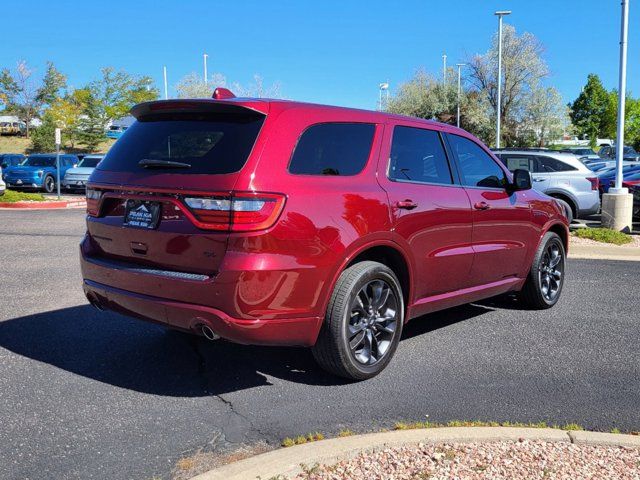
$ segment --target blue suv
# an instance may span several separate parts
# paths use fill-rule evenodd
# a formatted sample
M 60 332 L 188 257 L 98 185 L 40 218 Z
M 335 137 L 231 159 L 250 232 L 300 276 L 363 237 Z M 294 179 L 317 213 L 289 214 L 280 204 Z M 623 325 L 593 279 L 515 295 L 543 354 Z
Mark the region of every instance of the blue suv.
M 43 190 L 48 193 L 52 193 L 55 189 L 56 173 L 56 154 L 35 154 L 29 156 L 21 165 L 9 167 L 3 175 L 7 188 L 21 188 Z M 77 165 L 79 161 L 76 155 L 62 154 L 60 157 L 60 179 L 62 180 L 67 170 Z

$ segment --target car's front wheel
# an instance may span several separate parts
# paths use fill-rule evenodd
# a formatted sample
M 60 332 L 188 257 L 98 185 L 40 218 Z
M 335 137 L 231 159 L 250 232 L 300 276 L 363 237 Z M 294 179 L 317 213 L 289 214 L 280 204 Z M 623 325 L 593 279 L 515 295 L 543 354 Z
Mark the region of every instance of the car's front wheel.
M 393 271 L 381 263 L 370 261 L 363 261 L 348 268 L 343 272 L 335 286 L 326 312 L 324 324 L 312 352 L 316 360 L 322 368 L 336 375 L 355 380 L 362 380 L 370 378 L 378 374 L 387 366 L 395 352 L 401 336 L 404 317 L 404 301 L 399 281 Z
M 43 183 L 43 190 L 47 193 L 53 193 L 53 192 L 55 188 L 55 182 L 52 176 L 48 175 L 44 178 Z
M 559 299 L 564 284 L 566 255 L 564 245 L 561 238 L 554 232 L 546 232 L 537 250 L 526 282 L 520 294 L 520 299 L 527 307 L 535 309 L 545 309 L 554 306 Z

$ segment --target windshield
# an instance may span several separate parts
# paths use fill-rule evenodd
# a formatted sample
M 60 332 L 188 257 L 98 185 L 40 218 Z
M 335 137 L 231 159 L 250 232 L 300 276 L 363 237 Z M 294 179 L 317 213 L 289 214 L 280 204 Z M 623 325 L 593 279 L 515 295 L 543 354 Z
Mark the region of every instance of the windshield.
M 633 147 L 627 146 L 626 148 L 625 146 L 623 150 L 624 154 L 629 154 L 633 155 L 637 154 L 637 153 Z
M 93 168 L 95 168 L 102 159 L 103 158 L 89 158 L 85 157 L 84 159 L 79 162 L 78 167 Z
M 55 166 L 55 161 L 56 161 L 55 157 L 37 157 L 33 156 L 28 158 L 22 165 L 29 166 L 36 166 L 51 167 Z
M 252 149 L 265 117 L 251 112 L 242 114 L 198 113 L 160 114 L 147 116 L 140 119 L 127 129 L 98 166 L 100 170 L 135 172 L 145 171 L 145 166 L 150 169 L 179 174 L 226 174 L 239 171 L 244 165 Z M 169 162 L 180 163 L 182 168 L 172 168 Z

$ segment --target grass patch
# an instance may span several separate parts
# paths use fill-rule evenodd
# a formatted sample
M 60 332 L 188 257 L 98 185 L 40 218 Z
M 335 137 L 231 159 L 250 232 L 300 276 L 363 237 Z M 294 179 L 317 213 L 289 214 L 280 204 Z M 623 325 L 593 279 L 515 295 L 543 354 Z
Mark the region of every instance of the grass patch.
M 31 145 L 31 139 L 27 139 L 23 137 L 11 136 L 0 136 L 0 153 L 19 153 L 26 154 Z M 108 151 L 111 146 L 115 143 L 115 139 L 106 139 L 99 144 L 95 153 L 104 153 Z M 78 145 L 72 148 L 69 144 L 60 147 L 63 153 L 88 153 L 86 149 Z M 39 153 L 53 153 L 51 152 L 36 152 Z
M 572 232 L 576 237 L 588 239 L 604 243 L 609 243 L 617 245 L 623 245 L 631 242 L 632 240 L 631 236 L 618 231 L 606 228 L 582 228 Z
M 296 445 L 300 445 L 311 442 L 323 440 L 325 438 L 323 434 L 318 432 L 313 433 L 309 433 L 306 435 L 301 435 L 294 438 L 287 437 L 280 443 L 284 447 L 290 447 Z
M 0 202 L 4 202 L 13 203 L 23 201 L 43 201 L 47 199 L 41 194 L 37 193 L 33 193 L 21 192 L 7 189 L 4 195 L 0 196 Z
M 355 434 L 352 430 L 348 429 L 343 429 L 338 433 L 338 437 L 345 437 L 352 436 Z
M 561 426 L 556 425 L 550 426 L 545 422 L 499 422 L 477 421 L 466 421 L 454 420 L 446 423 L 435 423 L 426 421 L 410 422 L 397 422 L 394 426 L 394 430 L 401 430 L 427 428 L 460 427 L 496 427 L 533 428 L 553 428 L 565 430 L 580 430 L 584 429 L 578 424 L 572 423 Z

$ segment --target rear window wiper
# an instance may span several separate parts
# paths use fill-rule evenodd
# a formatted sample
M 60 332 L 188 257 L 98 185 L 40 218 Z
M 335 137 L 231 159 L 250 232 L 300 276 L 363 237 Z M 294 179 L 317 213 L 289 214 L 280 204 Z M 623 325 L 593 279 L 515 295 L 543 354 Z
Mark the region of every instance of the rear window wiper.
M 143 159 L 138 162 L 138 165 L 144 168 L 191 168 L 191 164 L 180 162 L 164 160 L 152 159 Z

